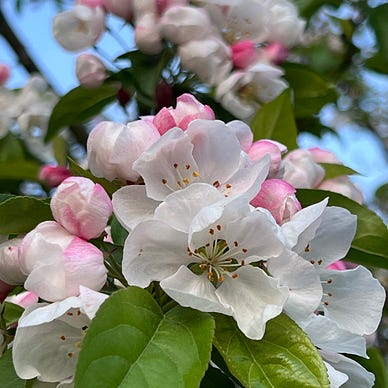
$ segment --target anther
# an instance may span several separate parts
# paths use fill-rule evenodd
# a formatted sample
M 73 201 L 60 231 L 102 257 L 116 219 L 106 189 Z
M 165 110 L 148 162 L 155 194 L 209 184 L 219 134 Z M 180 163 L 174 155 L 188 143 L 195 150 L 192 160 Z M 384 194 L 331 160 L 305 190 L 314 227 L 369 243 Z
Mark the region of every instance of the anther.
M 188 164 L 185 166 L 188 171 L 190 169 L 190 165 Z
M 242 251 L 243 253 L 247 253 L 248 250 L 245 248 L 243 248 Z
M 65 339 L 66 341 L 66 337 L 63 335 L 59 338 L 64 341 Z
M 178 166 L 177 162 L 176 164 L 175 162 L 173 166 L 175 167 L 173 168 L 175 168 L 179 167 Z
M 199 172 L 195 171 L 192 173 L 193 177 L 199 177 L 200 176 Z
M 327 295 L 330 297 L 332 297 L 333 294 L 329 292 Z
M 235 273 L 230 276 L 234 279 L 238 277 L 238 274 L 235 274 Z
M 228 183 L 228 184 L 225 185 L 226 188 L 229 189 L 233 186 L 232 185 Z
M 304 250 L 305 252 L 309 252 L 310 251 L 310 247 L 308 243 Z
M 330 284 L 334 281 L 332 279 L 328 279 L 327 282 L 327 284 Z
M 325 306 L 328 306 L 329 304 L 326 300 L 324 303 Z
M 245 264 L 245 260 L 242 260 L 241 262 L 241 266 L 244 266 Z
M 186 178 L 183 179 L 183 182 L 187 184 L 190 184 L 190 179 L 186 177 Z
M 319 259 L 321 260 L 318 260 L 318 265 L 321 265 L 323 261 L 324 260 Z
M 213 186 L 217 188 L 219 188 L 220 184 L 219 181 L 215 181 L 214 183 L 213 181 Z
M 217 224 L 216 227 L 218 231 L 220 231 L 222 227 L 220 226 L 222 225 Z
M 71 312 L 67 312 L 68 317 L 69 316 L 73 316 L 73 313 Z
M 315 260 L 310 260 L 311 265 L 312 264 L 315 264 Z
M 238 245 L 238 241 L 234 241 L 234 246 L 237 247 L 238 247 L 239 243 Z
M 70 352 L 67 354 L 69 358 L 72 358 L 73 357 L 73 353 L 71 352 Z
M 162 182 L 164 185 L 167 184 L 167 180 L 166 179 L 162 179 Z
M 209 231 L 210 234 L 212 235 L 216 234 L 215 233 L 214 229 L 210 228 Z

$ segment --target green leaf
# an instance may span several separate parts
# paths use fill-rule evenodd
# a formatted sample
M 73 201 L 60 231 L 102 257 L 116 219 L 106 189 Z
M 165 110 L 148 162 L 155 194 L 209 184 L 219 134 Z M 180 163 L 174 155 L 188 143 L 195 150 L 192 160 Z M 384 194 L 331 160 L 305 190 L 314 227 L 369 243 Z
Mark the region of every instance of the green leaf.
M 255 387 L 259 388 L 272 387 L 296 387 L 301 388 L 326 387 L 330 386 L 327 375 L 326 369 L 318 352 L 305 333 L 289 318 L 283 314 L 268 322 L 263 340 L 249 340 L 238 328 L 234 320 L 230 317 L 218 314 L 214 314 L 216 321 L 216 329 L 214 344 L 222 355 L 230 371 L 246 387 Z
M 285 76 L 294 92 L 295 117 L 308 117 L 315 114 L 318 114 L 322 107 L 329 102 L 336 102 L 337 96 L 334 85 L 330 84 L 317 73 L 307 66 L 305 65 L 293 63 L 284 64 L 285 72 L 286 70 Z
M 329 197 L 329 206 L 337 206 L 344 207 L 357 216 L 357 231 L 348 253 L 346 259 L 353 262 L 369 266 L 373 266 L 388 269 L 388 231 L 387 227 L 381 219 L 371 210 L 340 194 L 328 191 L 304 189 L 297 189 L 297 197 L 303 207 L 311 205 Z
M 0 162 L 7 162 L 11 161 L 16 162 L 24 159 L 24 153 L 23 148 L 20 142 L 12 133 L 8 133 L 4 138 L 0 139 Z
M 152 296 L 145 290 L 135 287 L 130 287 L 113 294 L 101 307 L 92 322 L 84 340 L 80 354 L 75 377 L 75 387 L 86 388 L 114 388 L 118 387 L 143 388 L 198 387 L 207 367 L 210 355 L 215 322 L 209 314 L 178 306 L 164 314 Z
M 4 235 L 26 233 L 32 230 L 35 226 L 41 222 L 53 219 L 49 204 L 48 204 L 43 201 L 33 197 L 28 197 L 14 196 L 0 203 L 0 234 Z
M 54 138 L 58 131 L 64 127 L 72 125 L 82 124 L 88 119 L 96 115 L 108 104 L 115 100 L 117 92 L 117 88 L 108 84 L 102 84 L 99 88 L 89 89 L 80 86 L 70 91 L 60 99 L 53 109 L 49 122 L 47 133 L 45 139 L 46 142 Z
M 18 322 L 18 321 L 24 310 L 22 307 L 13 303 L 8 302 L 4 302 L 3 307 L 2 315 L 5 321 L 6 327 L 8 327 L 13 324 Z
M 365 61 L 365 66 L 374 71 L 385 74 L 388 74 L 388 59 L 385 59 L 379 51 L 375 55 Z
M 312 16 L 320 7 L 326 4 L 337 6 L 341 5 L 342 1 L 340 0 L 294 0 L 294 2 L 299 9 L 301 16 L 308 18 Z
M 319 163 L 325 170 L 325 179 L 330 179 L 346 175 L 359 175 L 359 173 L 351 168 L 344 165 L 331 163 Z
M 9 348 L 0 358 L 0 386 L 3 388 L 24 388 L 25 381 L 19 378 L 16 374 L 13 364 L 12 357 L 12 352 Z
M 69 157 L 68 158 L 69 164 L 69 168 L 73 175 L 88 178 L 94 182 L 100 184 L 110 196 L 117 190 L 121 187 L 122 187 L 122 184 L 118 181 L 114 181 L 110 182 L 104 178 L 99 178 L 94 176 L 89 170 L 85 170 L 77 164 L 74 160 Z
M 385 365 L 384 359 L 382 356 L 381 352 L 378 348 L 374 347 L 367 348 L 368 359 L 362 357 L 356 356 L 352 356 L 353 359 L 375 375 L 375 379 L 374 388 L 388 388 L 388 380 L 387 371 Z
M 209 366 L 204 377 L 201 382 L 200 387 L 201 388 L 212 388 L 216 387 L 229 388 L 234 388 L 236 387 L 233 381 L 228 378 L 219 368 L 215 368 L 210 365 Z
M 287 146 L 289 150 L 297 148 L 296 138 L 297 136 L 297 130 L 293 113 L 293 108 L 291 102 L 290 91 L 288 88 L 274 100 L 262 106 L 260 110 L 256 114 L 251 122 L 251 126 L 254 136 L 254 140 L 267 139 L 272 139 L 280 142 Z
M 388 22 L 387 24 L 388 16 L 388 4 L 384 4 L 374 8 L 370 8 L 369 15 L 369 23 L 374 30 L 379 48 L 379 54 L 383 60 L 388 61 L 388 38 L 387 40 L 388 32 Z
M 22 161 L 17 162 L 0 162 L 0 179 L 23 180 L 27 180 L 38 181 L 38 177 L 40 165 L 34 162 Z
M 123 228 L 115 216 L 112 217 L 111 226 L 111 233 L 112 239 L 114 243 L 120 245 L 124 245 L 126 239 L 128 235 L 128 231 Z

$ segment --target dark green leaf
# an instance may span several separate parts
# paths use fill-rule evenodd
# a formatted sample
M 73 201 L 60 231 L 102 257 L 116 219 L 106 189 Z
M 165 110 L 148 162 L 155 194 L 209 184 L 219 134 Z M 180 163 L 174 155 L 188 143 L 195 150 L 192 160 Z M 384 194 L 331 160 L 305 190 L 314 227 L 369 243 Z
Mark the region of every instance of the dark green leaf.
M 104 178 L 99 178 L 94 176 L 89 170 L 85 170 L 81 167 L 73 160 L 69 157 L 68 158 L 70 171 L 71 171 L 73 175 L 88 178 L 94 182 L 100 184 L 110 196 L 123 185 L 118 181 L 114 181 L 110 182 Z
M 14 161 L 16 162 L 0 162 L 0 179 L 23 180 L 28 180 L 37 181 L 40 167 L 40 165 L 34 162 L 24 161 L 18 161 L 20 162 Z
M 329 83 L 316 72 L 307 66 L 293 63 L 283 64 L 286 72 L 285 77 L 289 83 L 294 92 L 295 117 L 308 117 L 318 113 L 325 104 L 336 101 L 337 97 L 335 86 Z
M 377 52 L 374 56 L 366 60 L 365 63 L 366 67 L 377 72 L 385 74 L 388 74 L 388 59 L 386 59 L 382 56 L 380 52 Z
M 13 234 L 26 233 L 32 230 L 35 226 L 41 222 L 53 219 L 50 207 L 47 203 L 33 197 L 25 197 L 15 196 L 0 203 L 0 234 L 6 235 Z
M 267 139 L 272 139 L 280 142 L 287 146 L 289 150 L 297 148 L 296 137 L 297 137 L 297 133 L 289 89 L 287 89 L 274 100 L 262 106 L 255 115 L 251 123 L 251 127 L 254 134 L 254 140 Z
M 299 9 L 301 16 L 308 18 L 312 16 L 320 7 L 326 4 L 337 6 L 341 5 L 342 1 L 340 0 L 294 0 L 294 2 L 297 6 Z
M 388 61 L 388 22 L 387 24 L 388 16 L 388 4 L 384 4 L 374 8 L 370 8 L 369 15 L 369 23 L 374 30 L 379 48 L 379 53 L 382 59 L 386 62 Z
M 80 354 L 75 377 L 75 386 L 85 388 L 94 387 L 114 388 L 118 387 L 145 388 L 198 387 L 207 367 L 210 355 L 215 322 L 209 314 L 178 306 L 163 314 L 159 306 L 148 292 L 136 287 L 130 287 L 115 293 L 103 304 L 92 322 L 84 340 Z
M 256 387 L 261 388 L 272 387 L 296 387 L 301 388 L 326 387 L 330 386 L 327 375 L 326 369 L 318 352 L 305 333 L 289 318 L 283 314 L 268 322 L 264 337 L 260 340 L 252 340 L 247 338 L 238 328 L 235 322 L 231 317 L 215 314 L 216 322 L 216 332 L 214 340 L 214 344 L 222 355 L 229 369 L 245 387 Z
M 24 388 L 25 381 L 21 379 L 17 376 L 13 366 L 12 357 L 12 352 L 9 348 L 0 358 L 0 386 L 3 388 Z
M 23 148 L 20 142 L 12 133 L 8 133 L 4 138 L 0 139 L 0 162 L 18 162 L 24 159 L 24 153 Z
M 341 176 L 348 175 L 359 175 L 359 173 L 351 168 L 344 165 L 331 163 L 319 163 L 325 170 L 325 179 L 329 179 Z
M 229 388 L 235 388 L 235 386 L 234 382 L 227 377 L 220 369 L 212 367 L 210 364 L 201 382 L 200 387 L 201 388 L 212 388 L 216 387 Z
M 8 302 L 4 302 L 2 315 L 5 321 L 6 327 L 8 327 L 13 324 L 18 322 L 18 321 L 24 310 L 22 307 L 13 303 Z
M 388 269 L 388 231 L 387 227 L 384 223 L 373 211 L 342 195 L 328 191 L 303 189 L 297 189 L 297 197 L 303 207 L 319 202 L 325 198 L 329 197 L 329 206 L 338 206 L 346 208 L 353 214 L 357 215 L 357 231 L 346 259 L 353 262 L 369 266 L 373 266 Z
M 117 91 L 116 87 L 108 84 L 104 84 L 98 88 L 92 89 L 88 89 L 80 86 L 72 90 L 62 97 L 55 106 L 53 110 L 49 121 L 48 128 L 45 140 L 48 141 L 54 138 L 58 131 L 64 127 L 72 125 L 82 124 L 87 120 L 99 113 L 108 104 L 114 101 L 116 97 Z
M 11 194 L 0 194 L 0 203 L 5 201 L 15 196 Z
M 128 235 L 128 231 L 124 229 L 118 221 L 116 217 L 112 216 L 111 227 L 111 233 L 112 239 L 114 243 L 120 245 L 124 245 L 126 239 Z

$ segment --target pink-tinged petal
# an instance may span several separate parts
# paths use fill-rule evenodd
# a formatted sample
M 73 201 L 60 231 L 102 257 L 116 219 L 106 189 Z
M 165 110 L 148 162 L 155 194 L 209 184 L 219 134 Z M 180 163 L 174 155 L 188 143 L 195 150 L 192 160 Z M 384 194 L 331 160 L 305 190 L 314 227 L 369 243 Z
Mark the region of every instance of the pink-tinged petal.
M 325 190 L 335 192 L 343 195 L 355 201 L 360 204 L 364 204 L 364 197 L 362 193 L 357 186 L 353 184 L 347 176 L 343 176 L 335 178 L 324 180 L 321 183 L 317 188 L 321 190 Z
M 232 131 L 236 136 L 240 142 L 241 150 L 245 152 L 248 152 L 252 145 L 253 139 L 253 134 L 251 129 L 247 124 L 242 121 L 238 120 L 234 120 L 226 124 L 228 128 L 232 130 Z
M 124 248 L 122 266 L 124 276 L 130 285 L 136 285 L 140 287 L 147 287 L 152 280 L 160 281 L 174 274 L 178 269 L 182 265 L 188 264 L 193 261 L 188 253 L 187 246 L 187 235 L 174 229 L 167 224 L 158 220 L 148 220 L 137 225 L 126 240 Z
M 124 228 L 130 231 L 139 223 L 145 220 L 152 218 L 155 211 L 160 202 L 149 198 L 146 194 L 146 189 L 144 185 L 131 185 L 129 186 L 125 186 L 115 192 L 112 197 L 113 208 L 116 217 Z
M 153 124 L 158 130 L 160 134 L 161 135 L 165 134 L 168 130 L 172 128 L 177 126 L 177 124 L 172 113 L 171 112 L 172 108 L 166 108 L 164 107 L 156 114 L 152 122 Z
M 335 154 L 330 151 L 317 147 L 312 147 L 314 148 L 309 148 L 308 150 L 311 154 L 315 163 L 332 163 L 336 164 L 341 163 L 339 159 L 337 158 Z
M 217 312 L 228 315 L 232 315 L 231 309 L 221 304 L 215 292 L 215 288 L 209 281 L 206 275 L 196 275 L 185 266 L 182 265 L 175 274 L 161 281 L 160 284 L 163 290 L 173 299 L 183 306 L 194 308 L 201 311 L 208 312 Z
M 61 166 L 43 166 L 40 171 L 39 174 L 39 179 L 43 181 L 47 186 L 51 187 L 55 187 L 59 185 L 64 180 L 72 175 L 71 171 L 65 167 Z
M 16 295 L 8 296 L 6 299 L 7 302 L 13 303 L 25 308 L 38 302 L 39 298 L 35 293 L 27 291 L 20 293 Z
M 233 317 L 241 331 L 250 339 L 261 339 L 265 332 L 266 322 L 280 314 L 286 301 L 288 296 L 288 292 L 287 288 L 279 286 L 278 280 L 270 277 L 262 270 L 256 267 L 248 266 L 244 266 L 235 271 L 236 278 L 226 277 L 223 283 L 217 288 L 216 293 L 220 301 L 225 307 L 229 307 L 233 312 Z
M 281 159 L 282 159 L 281 150 L 277 145 L 271 141 L 265 140 L 260 140 L 253 143 L 247 153 L 250 158 L 254 161 L 260 160 L 266 154 L 270 155 L 271 159 L 271 164 L 269 174 L 270 177 L 276 177 L 280 171 Z
M 253 63 L 257 58 L 257 53 L 256 49 L 255 42 L 248 40 L 243 40 L 236 43 L 231 46 L 232 54 L 232 59 L 233 63 L 236 68 L 244 69 Z

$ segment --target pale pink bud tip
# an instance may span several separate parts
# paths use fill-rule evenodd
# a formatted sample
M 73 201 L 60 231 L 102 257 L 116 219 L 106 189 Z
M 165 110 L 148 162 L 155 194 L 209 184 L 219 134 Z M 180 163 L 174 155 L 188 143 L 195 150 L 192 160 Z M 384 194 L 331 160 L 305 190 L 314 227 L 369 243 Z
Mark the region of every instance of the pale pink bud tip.
M 98 7 L 104 7 L 105 0 L 78 0 L 75 4 L 87 6 L 91 8 Z
M 107 76 L 107 72 L 104 64 L 99 58 L 94 55 L 90 54 L 82 54 L 77 57 L 76 64 L 76 76 L 80 84 L 81 85 L 87 88 L 96 88 L 100 86 L 103 82 Z
M 255 61 L 256 57 L 256 51 L 255 42 L 248 40 L 244 40 L 234 44 L 231 46 L 232 54 L 232 61 L 235 67 L 238 68 L 243 69 L 247 67 Z
M 9 66 L 4 64 L 0 64 L 0 85 L 2 85 L 8 80 L 10 73 Z
M 277 65 L 281 65 L 286 59 L 288 55 L 288 49 L 283 44 L 279 43 L 272 43 L 265 47 L 264 50 L 265 55 L 268 60 Z
M 39 174 L 39 179 L 45 183 L 48 187 L 55 187 L 62 183 L 65 179 L 71 176 L 72 176 L 72 174 L 68 168 L 61 166 L 43 166 L 40 171 Z

